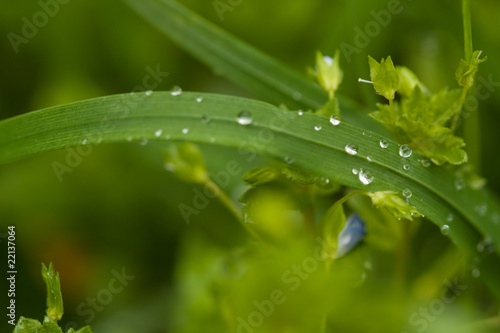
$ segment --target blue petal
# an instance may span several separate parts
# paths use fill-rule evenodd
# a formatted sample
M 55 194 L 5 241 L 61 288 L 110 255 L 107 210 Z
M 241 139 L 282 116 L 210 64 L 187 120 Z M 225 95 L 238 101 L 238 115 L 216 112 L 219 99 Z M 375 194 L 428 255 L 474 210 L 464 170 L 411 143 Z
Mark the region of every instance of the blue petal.
M 365 225 L 366 224 L 360 217 L 357 213 L 353 213 L 347 220 L 344 228 L 338 236 L 338 245 L 336 253 L 336 257 L 338 258 L 343 256 L 356 246 L 365 235 L 366 234 Z

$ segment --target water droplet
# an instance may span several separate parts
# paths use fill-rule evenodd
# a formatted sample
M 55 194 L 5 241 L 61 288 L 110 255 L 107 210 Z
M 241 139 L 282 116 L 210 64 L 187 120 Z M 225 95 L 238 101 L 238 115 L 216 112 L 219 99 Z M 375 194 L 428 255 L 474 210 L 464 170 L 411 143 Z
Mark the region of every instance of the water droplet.
M 358 175 L 359 171 L 359 170 L 354 168 L 353 170 L 352 168 L 352 172 L 354 175 Z
M 422 166 L 425 167 L 429 167 L 431 163 L 429 159 L 423 159 L 420 161 Z
M 358 176 L 360 181 L 365 185 L 369 185 L 373 181 L 374 177 L 370 172 L 366 170 L 360 169 L 359 172 Z
M 171 95 L 174 96 L 178 96 L 182 94 L 182 89 L 178 86 L 174 86 L 171 92 Z
M 455 187 L 457 191 L 458 191 L 462 190 L 465 186 L 466 185 L 464 180 L 460 178 L 457 178 L 455 181 Z
M 496 245 L 494 241 L 491 237 L 485 237 L 482 241 L 478 243 L 477 248 L 478 252 L 484 253 L 488 254 L 493 253 L 496 251 Z
M 289 164 L 293 163 L 294 159 L 294 158 L 290 156 L 286 156 L 284 159 L 284 161 L 288 164 Z
M 196 96 L 196 102 L 201 103 L 203 101 L 203 97 L 202 96 L 198 96 L 197 98 Z
M 476 268 L 475 267 L 472 271 L 472 276 L 475 278 L 479 278 L 481 273 L 480 274 L 480 270 Z
M 146 96 L 150 96 L 154 93 L 153 92 L 152 90 L 149 90 L 145 91 L 145 93 Z
M 321 177 L 320 176 L 319 183 L 319 184 L 324 186 L 329 184 L 330 183 L 330 179 L 329 178 Z
M 412 197 L 412 193 L 411 190 L 408 189 L 404 189 L 402 192 L 403 196 L 408 199 Z
M 158 129 L 155 133 L 155 135 L 156 137 L 160 137 L 161 136 L 163 131 L 161 130 L 163 129 Z
M 253 121 L 253 119 L 251 115 L 248 111 L 244 110 L 240 112 L 237 117 L 237 122 L 241 125 L 250 125 Z
M 488 210 L 488 207 L 486 203 L 484 203 L 475 207 L 475 211 L 481 216 L 485 216 Z
M 450 230 L 450 229 L 449 225 L 446 225 L 446 224 L 442 226 L 441 229 L 441 233 L 444 235 L 448 235 Z
M 371 156 L 367 156 L 366 158 L 368 162 L 373 162 L 373 158 Z
M 403 165 L 403 169 L 407 171 L 410 170 L 411 167 L 410 166 L 408 163 L 404 163 Z
M 399 155 L 402 157 L 407 158 L 411 156 L 412 154 L 412 149 L 407 145 L 402 145 L 399 150 Z
M 182 131 L 183 134 L 188 134 L 189 132 L 189 128 L 183 128 Z
M 139 144 L 143 146 L 147 145 L 148 141 L 148 139 L 144 137 L 142 139 L 141 137 Z
M 293 97 L 294 100 L 298 101 L 302 99 L 302 94 L 299 92 L 294 92 L 292 97 Z
M 337 115 L 332 115 L 329 120 L 332 125 L 335 126 L 339 125 L 341 121 L 339 116 Z
M 319 131 L 323 128 L 319 125 L 317 125 L 314 127 L 315 131 Z
M 323 56 L 323 60 L 328 66 L 332 66 L 333 64 L 333 58 L 329 56 Z
M 104 138 L 100 137 L 97 139 L 97 144 L 98 144 L 102 143 L 103 139 Z
M 345 150 L 348 154 L 352 155 L 356 155 L 358 152 L 358 146 L 354 144 L 349 144 L 345 146 Z
M 303 111 L 301 110 L 299 110 L 298 113 L 299 116 L 302 116 L 303 115 Z
M 201 121 L 203 124 L 207 124 L 211 122 L 211 118 L 209 116 L 205 115 L 203 115 L 201 119 Z
M 452 222 L 454 218 L 452 213 L 449 213 L 446 219 L 448 222 Z
M 388 140 L 382 139 L 384 140 L 381 140 L 379 141 L 380 147 L 386 149 L 384 148 L 388 148 L 389 144 Z
M 127 138 L 127 141 L 131 142 L 132 140 L 133 142 L 133 136 L 129 135 Z
M 82 145 L 84 145 L 88 144 L 88 139 L 86 138 L 85 137 L 82 141 Z
M 165 134 L 165 139 L 168 140 L 172 137 L 170 136 L 172 135 L 168 134 L 166 136 Z

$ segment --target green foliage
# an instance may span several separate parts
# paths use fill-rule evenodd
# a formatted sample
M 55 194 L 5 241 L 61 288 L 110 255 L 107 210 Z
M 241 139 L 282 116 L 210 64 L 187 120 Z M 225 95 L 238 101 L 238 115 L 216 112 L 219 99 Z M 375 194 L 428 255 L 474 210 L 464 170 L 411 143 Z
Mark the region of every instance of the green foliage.
M 379 63 L 374 59 L 370 56 L 369 57 L 370 75 L 375 91 L 390 101 L 394 100 L 395 92 L 399 89 L 400 85 L 400 79 L 395 67 L 390 56 L 385 59 L 382 59 L 380 63 Z
M 172 145 L 164 152 L 165 168 L 169 171 L 174 173 L 179 179 L 190 182 L 205 184 L 209 178 L 206 169 L 204 160 L 199 149 L 195 144 L 186 142 L 187 143 L 181 143 L 177 145 Z
M 487 56 L 481 59 L 479 58 L 482 52 L 483 51 L 475 51 L 472 55 L 472 59 L 468 59 L 468 61 L 461 59 L 458 67 L 455 74 L 457 80 L 460 86 L 464 87 L 465 89 L 469 89 L 473 86 L 476 73 L 477 73 L 479 64 L 487 60 Z
M 249 99 L 213 94 L 183 92 L 174 96 L 169 92 L 135 93 L 103 97 L 45 109 L 0 122 L 0 164 L 43 152 L 77 146 L 89 136 L 99 136 L 103 143 L 127 142 L 129 137 L 153 141 L 190 141 L 170 146 L 164 154 L 165 167 L 183 181 L 205 186 L 204 191 L 195 192 L 196 215 L 215 197 L 240 221 L 250 240 L 229 248 L 208 240 L 199 224 L 185 231 L 178 250 L 171 298 L 175 314 L 171 330 L 176 332 L 219 331 L 245 331 L 280 332 L 399 332 L 414 315 L 414 308 L 461 289 L 442 282 L 470 271 L 463 258 L 473 258 L 473 277 L 482 279 L 492 295 L 468 293 L 464 308 L 486 303 L 491 309 L 500 296 L 500 250 L 494 247 L 500 240 L 500 205 L 468 162 L 464 140 L 454 134 L 466 92 L 472 85 L 479 61 L 478 55 L 460 65 L 456 78 L 463 89 L 444 89 L 432 94 L 409 68 L 394 65 L 390 56 L 379 63 L 369 56 L 370 74 L 376 92 L 390 102 L 371 114 L 400 144 L 408 144 L 416 153 L 402 154 L 399 146 L 369 121 L 362 109 L 349 102 L 336 92 L 345 74 L 339 65 L 339 50 L 332 59 L 317 53 L 314 75 L 320 86 L 306 80 L 276 61 L 238 40 L 171 0 L 127 0 L 136 8 L 191 53 L 224 75 L 275 103 L 286 103 L 283 107 Z M 249 187 L 239 200 L 243 205 L 241 212 L 232 199 L 240 193 L 229 185 L 229 177 L 238 175 L 242 168 L 234 159 L 219 173 L 208 172 L 201 150 L 192 142 L 233 147 L 250 162 L 258 153 L 276 159 L 272 165 L 253 168 L 242 177 Z M 42 270 L 47 287 L 49 309 L 43 323 L 22 317 L 14 332 L 62 332 L 55 322 L 61 318 L 63 309 L 58 276 L 50 263 L 48 271 L 44 264 Z M 460 324 L 444 316 L 447 330 L 456 331 Z M 207 223 L 212 233 L 220 233 L 222 224 Z M 125 120 L 117 105 L 130 106 Z M 423 220 L 413 220 L 424 215 L 444 232 Z M 243 125 L 239 118 L 243 111 L 249 117 Z M 463 257 L 458 257 L 450 241 L 461 251 Z M 379 320 L 388 313 L 392 313 L 390 320 Z M 262 318 L 257 326 L 250 324 L 256 318 Z M 92 333 L 87 326 L 78 333 Z M 300 107 L 311 111 L 289 111 Z M 425 163 L 427 157 L 437 165 Z M 444 163 L 463 165 L 454 168 Z
M 434 163 L 441 165 L 448 162 L 457 165 L 467 162 L 467 154 L 464 149 L 465 143 L 463 139 L 453 134 L 453 129 L 448 127 L 451 121 L 455 120 L 459 116 L 463 103 L 463 93 L 461 89 L 449 90 L 445 88 L 434 94 L 430 93 L 420 82 L 414 73 L 405 67 L 394 68 L 389 57 L 386 62 L 382 61 L 380 65 L 370 58 L 371 73 L 376 69 L 378 76 L 382 78 L 378 82 L 380 95 L 385 90 L 386 97 L 391 101 L 390 105 L 377 104 L 378 111 L 372 112 L 370 116 L 385 126 L 400 143 L 408 144 L 412 149 L 421 153 L 431 159 Z M 391 103 L 400 81 L 401 83 L 401 98 L 399 102 Z M 399 79 L 394 79 L 395 74 Z
M 380 191 L 372 193 L 368 192 L 367 195 L 371 198 L 374 205 L 378 208 L 383 208 L 390 212 L 394 217 L 399 218 L 404 218 L 411 221 L 413 220 L 413 217 L 418 217 L 422 216 L 415 207 L 410 206 L 401 196 L 394 192 L 386 191 Z
M 44 263 L 42 263 L 42 276 L 46 285 L 47 289 L 47 300 L 48 308 L 46 312 L 48 317 L 55 322 L 59 321 L 62 317 L 63 313 L 63 303 L 61 291 L 60 284 L 59 274 L 55 272 L 52 262 L 50 262 L 48 270 Z
M 50 262 L 48 270 L 44 263 L 42 263 L 42 271 L 41 269 L 42 276 L 47 288 L 47 305 L 48 303 L 47 315 L 41 324 L 38 320 L 26 318 L 21 316 L 12 333 L 63 333 L 62 329 L 57 325 L 57 321 L 61 320 L 63 313 L 63 303 L 60 285 L 59 273 L 55 271 L 52 262 Z M 92 331 L 88 325 L 76 331 L 72 328 L 69 329 L 67 333 L 92 333 Z

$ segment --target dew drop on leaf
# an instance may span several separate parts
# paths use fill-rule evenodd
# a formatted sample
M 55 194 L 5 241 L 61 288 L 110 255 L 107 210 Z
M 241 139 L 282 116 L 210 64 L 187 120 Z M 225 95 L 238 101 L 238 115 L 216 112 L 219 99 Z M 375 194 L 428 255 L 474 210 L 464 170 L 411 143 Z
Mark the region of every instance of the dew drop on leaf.
M 444 235 L 448 235 L 450 230 L 450 229 L 449 225 L 446 225 L 446 224 L 442 226 L 441 229 L 440 228 L 442 234 Z
M 367 156 L 366 158 L 368 162 L 373 162 L 373 158 L 371 156 Z
M 142 139 L 141 137 L 139 144 L 143 146 L 147 145 L 148 141 L 148 139 L 144 137 Z
M 201 103 L 203 101 L 203 97 L 202 96 L 198 96 L 197 98 L 196 96 L 196 102 Z
M 389 142 L 387 140 L 383 139 L 384 140 L 380 140 L 379 143 L 381 148 L 384 148 L 382 149 L 388 148 L 389 144 Z
M 250 125 L 253 121 L 252 115 L 248 111 L 244 110 L 237 115 L 237 122 L 241 125 Z
M 163 131 L 161 130 L 163 129 L 158 129 L 155 133 L 155 135 L 156 137 L 160 137 L 161 136 Z
M 402 157 L 407 158 L 411 156 L 413 151 L 412 150 L 408 145 L 402 145 L 399 150 L 399 155 Z
M 465 181 L 463 179 L 459 178 L 458 177 L 455 181 L 455 187 L 457 191 L 458 191 L 462 190 L 465 186 Z
M 182 89 L 178 86 L 174 86 L 174 87 L 171 92 L 171 95 L 174 96 L 178 96 L 182 94 Z
M 189 128 L 183 128 L 182 131 L 183 134 L 188 134 L 189 132 Z
M 403 165 L 403 169 L 407 171 L 410 170 L 410 165 L 408 163 L 404 163 Z
M 145 93 L 146 96 L 151 96 L 153 93 L 153 91 L 151 90 L 147 90 Z
M 284 159 L 284 161 L 288 164 L 294 163 L 292 162 L 294 161 L 293 157 L 289 156 L 286 156 Z
M 402 192 L 403 196 L 408 199 L 412 197 L 412 193 L 411 190 L 408 189 L 404 189 Z
M 454 217 L 453 219 L 453 214 L 452 213 L 448 214 L 446 221 L 447 220 L 449 222 L 453 221 Z
M 488 207 L 486 203 L 479 205 L 475 207 L 475 211 L 481 216 L 485 216 L 488 210 Z
M 359 170 L 354 168 L 353 170 L 352 168 L 352 172 L 354 175 L 358 175 L 359 171 Z
M 88 139 L 86 138 L 85 137 L 82 141 L 82 145 L 84 145 L 88 144 Z
M 303 115 L 303 111 L 301 110 L 299 110 L 298 113 L 299 116 L 302 116 Z
M 360 168 L 358 176 L 360 181 L 365 185 L 369 185 L 373 180 L 374 178 L 369 171 L 361 169 Z
M 348 154 L 352 155 L 356 155 L 358 152 L 358 146 L 354 144 L 349 144 L 345 146 L 345 150 Z
M 322 126 L 318 125 L 317 125 L 314 127 L 315 131 L 320 131 L 322 128 Z
M 431 163 L 429 159 L 423 159 L 420 161 L 422 166 L 425 167 L 429 167 Z
M 341 121 L 339 116 L 337 115 L 332 115 L 329 120 L 330 123 L 334 126 L 335 126 L 339 125 Z
M 166 136 L 165 134 L 165 139 L 168 140 L 170 140 L 171 136 L 172 135 L 168 134 Z

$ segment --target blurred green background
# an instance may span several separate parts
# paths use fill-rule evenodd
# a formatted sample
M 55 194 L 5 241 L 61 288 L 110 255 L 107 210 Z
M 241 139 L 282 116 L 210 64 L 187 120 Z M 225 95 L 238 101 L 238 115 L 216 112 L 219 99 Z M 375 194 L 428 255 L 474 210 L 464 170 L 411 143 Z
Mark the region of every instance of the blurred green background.
M 60 273 L 66 312 L 61 324 L 75 323 L 79 328 L 89 323 L 95 332 L 164 332 L 172 329 L 180 292 L 175 283 L 180 254 L 193 243 L 199 257 L 212 255 L 215 247 L 221 252 L 239 245 L 244 237 L 242 229 L 221 204 L 214 200 L 186 225 L 178 209 L 180 203 L 192 203 L 194 185 L 181 182 L 164 170 L 161 152 L 165 143 L 147 144 L 99 144 L 60 182 L 52 167 L 54 160 L 63 164 L 69 151 L 53 152 L 0 167 L 0 232 L 5 233 L 7 225 L 15 225 L 17 236 L 17 314 L 41 319 L 45 309 L 45 289 L 40 274 L 40 263 L 52 261 Z M 58 13 L 15 53 L 7 36 L 12 31 L 20 36 L 24 17 L 32 21 L 33 15 L 41 10 L 38 0 L 0 3 L 0 119 L 55 105 L 106 95 L 129 92 L 143 81 L 148 66 L 170 73 L 155 90 L 170 90 L 175 84 L 187 91 L 211 92 L 256 98 L 241 88 L 212 72 L 179 48 L 119 0 L 72 1 L 60 6 Z M 210 0 L 185 0 L 181 2 L 204 17 L 302 73 L 313 64 L 315 50 L 331 55 L 341 42 L 354 45 L 355 27 L 364 30 L 366 23 L 375 20 L 370 12 L 388 8 L 388 0 L 302 1 L 244 0 L 221 20 Z M 402 1 L 403 12 L 391 17 L 391 22 L 348 62 L 341 56 L 344 80 L 339 92 L 371 108 L 376 101 L 372 87 L 358 83 L 357 78 L 369 78 L 367 54 L 377 59 L 391 55 L 395 63 L 410 67 L 431 90 L 436 90 L 444 86 L 457 87 L 454 75 L 459 59 L 463 57 L 463 43 L 460 1 Z M 493 0 L 480 0 L 472 3 L 474 47 L 482 50 L 489 60 L 480 67 L 479 75 L 500 82 L 500 42 L 499 38 L 500 2 Z M 500 114 L 500 83 L 491 90 L 491 96 L 480 102 L 483 165 L 482 173 L 492 188 L 499 192 L 498 153 Z M 77 310 L 90 297 L 95 297 L 122 268 L 135 278 L 91 319 Z M 210 171 L 223 170 L 230 159 L 236 160 L 246 169 L 266 163 L 264 158 L 248 163 L 234 150 L 204 145 L 202 149 Z M 237 176 L 224 191 L 236 199 L 243 191 L 242 183 Z M 214 244 L 214 248 L 205 249 L 201 244 Z

